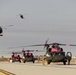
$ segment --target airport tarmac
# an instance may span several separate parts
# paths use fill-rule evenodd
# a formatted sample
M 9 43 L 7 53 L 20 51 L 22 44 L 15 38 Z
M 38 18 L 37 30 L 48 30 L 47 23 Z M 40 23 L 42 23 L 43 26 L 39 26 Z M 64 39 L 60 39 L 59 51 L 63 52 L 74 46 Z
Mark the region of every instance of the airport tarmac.
M 42 63 L 34 63 L 34 64 L 30 62 L 24 63 L 17 63 L 19 62 L 14 63 L 4 62 L 0 62 L 0 69 L 2 69 L 9 72 L 14 73 L 11 75 L 15 74 L 16 75 L 76 75 L 76 65 L 67 65 L 59 64 L 55 64 L 51 63 L 50 65 L 42 65 Z M 9 75 L 10 75 L 10 74 L 9 73 Z

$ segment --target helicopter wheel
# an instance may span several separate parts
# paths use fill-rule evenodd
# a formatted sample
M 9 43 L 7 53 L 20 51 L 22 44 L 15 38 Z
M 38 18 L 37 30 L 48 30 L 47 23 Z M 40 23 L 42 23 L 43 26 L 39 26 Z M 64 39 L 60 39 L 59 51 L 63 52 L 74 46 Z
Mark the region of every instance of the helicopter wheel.
M 66 61 L 64 61 L 63 64 L 66 65 Z
M 23 60 L 23 64 L 24 63 L 27 61 Z
M 14 63 L 14 61 L 11 62 Z
M 35 60 L 33 60 L 33 63 L 35 63 Z
M 19 61 L 20 63 L 22 62 L 20 61 Z
M 68 60 L 68 65 L 70 65 L 70 60 Z
M 49 60 L 48 59 L 47 64 L 50 64 L 52 62 Z

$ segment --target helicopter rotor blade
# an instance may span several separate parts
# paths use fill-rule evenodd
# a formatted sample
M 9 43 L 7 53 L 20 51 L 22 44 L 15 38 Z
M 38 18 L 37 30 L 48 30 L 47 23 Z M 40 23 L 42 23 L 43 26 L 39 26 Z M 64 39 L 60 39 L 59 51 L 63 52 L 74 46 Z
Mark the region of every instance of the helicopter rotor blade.
M 46 43 L 48 43 L 49 38 L 45 41 L 44 48 L 45 50 L 45 46 L 47 48 L 50 46 Z
M 53 43 L 48 45 L 54 45 L 55 44 L 65 46 L 76 46 L 76 45 L 72 44 L 65 44 L 57 43 Z
M 42 50 L 24 50 L 25 52 L 29 51 L 30 52 L 45 52 Z
M 16 48 L 20 48 L 24 47 L 22 48 L 27 47 L 40 46 L 44 46 L 44 49 L 46 46 L 46 49 L 49 48 L 50 45 L 56 45 L 54 44 L 65 46 L 76 46 L 76 45 L 72 44 L 65 44 L 57 43 L 53 43 L 47 44 L 47 43 L 49 39 L 47 39 L 45 43 L 46 44 L 41 44 L 31 45 L 23 46 L 13 47 L 9 47 L 8 49 Z
M 62 44 L 60 45 L 69 46 L 76 46 L 76 45 L 72 44 Z
M 8 47 L 8 49 L 17 48 L 28 47 L 39 46 L 45 46 L 45 44 L 38 44 L 36 45 L 30 45 L 24 46 L 12 47 Z

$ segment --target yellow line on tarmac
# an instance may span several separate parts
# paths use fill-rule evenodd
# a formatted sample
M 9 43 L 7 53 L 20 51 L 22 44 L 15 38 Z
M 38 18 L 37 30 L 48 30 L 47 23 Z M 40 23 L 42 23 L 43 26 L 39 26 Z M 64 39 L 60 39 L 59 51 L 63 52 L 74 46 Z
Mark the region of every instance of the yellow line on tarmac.
M 16 75 L 14 74 L 4 70 L 0 69 L 0 74 L 3 75 Z
M 7 75 L 5 74 L 1 72 L 0 71 L 0 75 Z

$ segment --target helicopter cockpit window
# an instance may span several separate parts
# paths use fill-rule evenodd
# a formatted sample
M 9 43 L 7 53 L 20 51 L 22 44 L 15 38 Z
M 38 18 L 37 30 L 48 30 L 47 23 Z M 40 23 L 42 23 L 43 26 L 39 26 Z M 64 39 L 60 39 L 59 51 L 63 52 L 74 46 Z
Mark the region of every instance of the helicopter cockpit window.
M 32 56 L 32 53 L 26 53 L 25 56 Z
M 14 57 L 18 57 L 18 54 L 14 54 Z
M 57 49 L 56 48 L 52 48 L 51 52 L 57 52 Z

